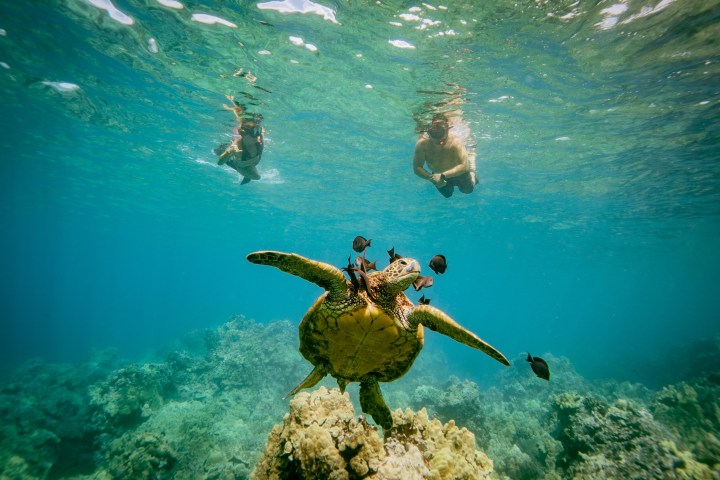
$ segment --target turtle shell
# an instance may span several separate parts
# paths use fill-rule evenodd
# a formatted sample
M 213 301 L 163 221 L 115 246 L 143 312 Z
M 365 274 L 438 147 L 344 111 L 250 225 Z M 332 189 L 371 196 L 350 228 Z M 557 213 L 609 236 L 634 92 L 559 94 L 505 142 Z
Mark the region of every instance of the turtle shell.
M 319 297 L 306 314 L 299 327 L 300 339 L 300 351 L 304 357 L 314 365 L 326 365 L 329 373 L 337 379 L 343 379 L 349 382 L 360 381 L 369 374 L 383 382 L 393 381 L 406 373 L 411 366 L 422 348 L 424 337 L 422 324 L 415 329 L 409 329 L 400 323 L 404 312 L 401 307 L 392 316 L 372 302 L 360 302 L 355 305 L 336 306 L 325 302 L 326 294 Z

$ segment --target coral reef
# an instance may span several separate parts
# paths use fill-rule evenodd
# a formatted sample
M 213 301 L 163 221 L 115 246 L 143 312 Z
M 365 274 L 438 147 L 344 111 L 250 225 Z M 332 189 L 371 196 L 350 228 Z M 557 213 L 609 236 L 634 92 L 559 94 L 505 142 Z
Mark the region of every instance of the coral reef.
M 609 478 L 639 478 L 652 479 L 681 478 L 709 480 L 714 478 L 709 467 L 693 459 L 689 452 L 682 452 L 677 449 L 668 430 L 654 419 L 648 410 L 641 408 L 626 400 L 619 400 L 612 406 L 596 398 L 583 396 L 573 393 L 566 393 L 556 396 L 554 408 L 558 421 L 558 437 L 564 447 L 561 460 L 565 473 L 564 477 L 585 480 Z
M 265 326 L 238 316 L 218 329 L 200 332 L 188 339 L 187 345 L 203 345 L 201 351 L 179 348 L 167 355 L 166 361 L 110 368 L 102 358 L 74 367 L 30 362 L 16 374 L 16 379 L 0 391 L 0 479 L 69 478 L 87 474 L 97 479 L 124 478 L 144 479 L 171 478 L 179 480 L 246 478 L 262 452 L 263 440 L 287 406 L 282 397 L 301 361 L 296 345 L 296 328 L 288 322 L 274 322 Z
M 246 478 L 262 452 L 262 440 L 286 406 L 281 396 L 289 381 L 283 373 L 296 371 L 302 360 L 295 346 L 295 329 L 289 322 L 275 322 L 265 326 L 238 316 L 217 329 L 201 332 L 205 350 L 200 356 L 184 350 L 169 354 L 165 363 L 128 367 L 116 372 L 90 389 L 93 408 L 93 425 L 100 434 L 96 438 L 96 449 L 100 453 L 97 473 L 115 478 L 122 477 L 121 471 L 137 479 L 172 478 L 178 480 Z
M 97 431 L 106 432 L 113 430 L 122 431 L 141 423 L 143 419 L 162 406 L 166 398 L 172 394 L 173 384 L 170 370 L 165 364 L 146 364 L 141 366 L 135 365 L 128 366 L 110 374 L 108 378 L 92 386 L 89 390 L 91 409 L 91 422 Z
M 692 382 L 666 386 L 656 395 L 651 409 L 655 418 L 667 425 L 680 440 L 679 445 L 690 450 L 699 461 L 720 469 L 720 374 L 711 374 Z
M 682 478 L 717 479 L 718 471 L 714 432 L 718 431 L 717 385 L 712 386 L 707 379 L 700 384 L 670 386 L 658 393 L 651 411 L 646 406 L 653 403 L 653 393 L 638 384 L 603 382 L 591 384 L 578 375 L 567 360 L 544 354 L 553 369 L 553 382 L 544 382 L 534 377 L 520 356 L 513 363 L 513 368 L 503 371 L 497 386 L 484 390 L 473 382 L 452 377 L 444 386 L 416 386 L 411 405 L 415 408 L 425 406 L 442 420 L 453 418 L 476 432 L 490 432 L 476 437 L 480 446 L 493 460 L 497 478 L 518 480 L 531 479 L 557 480 L 565 478 L 589 479 L 616 478 Z
M 101 379 L 116 366 L 117 358 L 111 351 L 96 352 L 91 361 L 79 365 L 49 364 L 39 360 L 30 360 L 14 373 L 9 383 L 0 389 L 0 479 L 31 479 L 92 471 L 92 437 L 85 431 L 90 403 L 85 390 L 88 385 Z
M 324 480 L 365 479 L 371 480 L 394 479 L 432 479 L 439 480 L 488 478 L 493 464 L 486 455 L 476 449 L 474 435 L 466 429 L 460 429 L 451 421 L 444 425 L 437 420 L 430 420 L 425 410 L 415 413 L 410 410 L 393 412 L 394 427 L 387 432 L 383 442 L 376 428 L 369 425 L 363 418 L 357 419 L 348 394 L 322 387 L 312 393 L 302 392 L 291 401 L 289 413 L 285 417 L 284 424 L 275 426 L 270 434 L 265 451 L 252 476 L 254 480 L 299 478 Z
M 413 408 L 393 413 L 395 425 L 382 440 L 374 426 L 356 416 L 347 395 L 325 389 L 297 394 L 288 413 L 284 394 L 299 381 L 307 366 L 297 350 L 297 327 L 289 322 L 256 323 L 239 316 L 218 328 L 194 333 L 146 364 L 121 363 L 112 352 L 97 352 L 90 361 L 75 365 L 55 365 L 32 359 L 14 373 L 10 381 L 0 387 L 0 480 L 110 480 L 114 478 L 192 480 L 247 479 L 257 464 L 256 478 L 275 470 L 276 478 L 292 478 L 300 472 L 311 478 L 483 478 L 494 467 L 492 478 L 500 480 L 540 480 L 624 478 L 720 480 L 720 375 L 709 373 L 652 391 L 642 385 L 610 380 L 589 382 L 576 373 L 568 360 L 543 353 L 553 372 L 550 383 L 536 378 L 520 354 L 509 369 L 504 368 L 490 389 L 467 379 L 449 376 L 452 369 L 442 354 L 426 348 L 408 375 L 385 386 L 388 405 Z M 285 413 L 285 424 L 273 427 Z M 331 378 L 320 385 L 333 385 Z M 457 429 L 455 422 L 469 429 Z

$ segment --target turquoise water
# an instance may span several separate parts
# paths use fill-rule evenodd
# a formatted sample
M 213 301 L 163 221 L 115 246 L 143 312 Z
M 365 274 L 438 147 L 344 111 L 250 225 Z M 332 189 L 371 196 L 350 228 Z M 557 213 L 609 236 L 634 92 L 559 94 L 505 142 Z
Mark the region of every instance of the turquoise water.
M 583 376 L 663 384 L 678 372 L 714 367 L 686 355 L 720 334 L 720 148 L 720 64 L 718 2 L 566 2 L 449 2 L 445 5 L 393 1 L 314 4 L 318 13 L 286 12 L 304 2 L 184 2 L 181 10 L 153 0 L 105 2 L 46 1 L 0 3 L 1 150 L 0 183 L 0 362 L 5 372 L 33 356 L 56 362 L 84 360 L 92 349 L 112 347 L 135 359 L 193 330 L 216 327 L 236 313 L 264 322 L 282 318 L 297 322 L 320 290 L 310 283 L 247 262 L 244 255 L 259 248 L 290 251 L 343 267 L 356 234 L 374 239 L 368 256 L 384 266 L 390 247 L 425 264 L 438 252 L 448 257 L 448 270 L 426 293 L 433 303 L 514 359 L 524 351 L 568 358 Z M 456 92 L 459 84 L 463 113 L 476 141 L 479 183 L 474 193 L 446 199 L 412 173 L 416 113 Z M 229 93 L 264 115 L 267 141 L 259 181 L 241 186 L 236 172 L 215 166 L 211 150 L 229 137 L 234 119 L 221 105 Z M 429 333 L 426 344 L 450 355 L 452 369 L 482 378 L 502 368 L 468 349 Z M 192 14 L 210 14 L 237 27 L 192 21 Z

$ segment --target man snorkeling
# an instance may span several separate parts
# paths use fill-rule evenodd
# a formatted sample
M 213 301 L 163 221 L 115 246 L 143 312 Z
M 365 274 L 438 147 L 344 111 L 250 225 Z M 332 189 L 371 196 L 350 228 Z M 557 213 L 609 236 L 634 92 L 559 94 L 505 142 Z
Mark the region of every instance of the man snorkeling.
M 445 198 L 451 197 L 456 186 L 460 192 L 467 194 L 471 193 L 477 183 L 475 172 L 475 154 L 466 150 L 461 132 L 451 132 L 456 125 L 451 125 L 446 114 L 438 113 L 433 116 L 430 127 L 422 134 L 416 145 L 413 162 L 414 173 L 418 176 L 431 182 Z M 429 166 L 430 172 L 425 169 L 425 164 Z

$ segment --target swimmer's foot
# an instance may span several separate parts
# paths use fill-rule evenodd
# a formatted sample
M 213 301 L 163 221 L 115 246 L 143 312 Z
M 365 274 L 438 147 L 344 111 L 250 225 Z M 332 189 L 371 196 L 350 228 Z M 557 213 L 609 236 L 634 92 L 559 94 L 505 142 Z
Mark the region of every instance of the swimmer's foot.
M 249 177 L 243 177 L 243 179 L 240 183 L 240 185 L 243 185 L 249 183 L 252 179 Z

